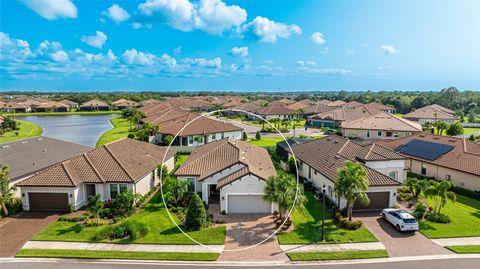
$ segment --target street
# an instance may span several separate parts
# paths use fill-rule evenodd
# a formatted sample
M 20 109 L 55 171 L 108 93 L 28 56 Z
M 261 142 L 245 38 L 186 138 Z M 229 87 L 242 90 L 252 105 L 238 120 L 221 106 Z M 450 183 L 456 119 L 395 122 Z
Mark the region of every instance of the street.
M 151 268 L 164 269 L 172 268 L 179 269 L 202 268 L 231 269 L 250 269 L 254 268 L 261 269 L 265 269 L 274 267 L 291 268 L 295 268 L 348 269 L 405 269 L 424 268 L 447 269 L 453 268 L 458 269 L 468 269 L 477 268 L 480 261 L 480 255 L 469 255 L 455 256 L 448 255 L 440 256 L 434 256 L 412 259 L 404 258 L 369 260 L 363 260 L 340 262 L 306 263 L 286 264 L 288 263 L 242 264 L 208 263 L 174 263 L 150 261 L 129 261 L 83 260 L 67 259 L 63 260 L 49 259 L 6 259 L 0 260 L 0 269 L 30 268 L 35 269 L 83 269 L 130 268 L 147 269 Z

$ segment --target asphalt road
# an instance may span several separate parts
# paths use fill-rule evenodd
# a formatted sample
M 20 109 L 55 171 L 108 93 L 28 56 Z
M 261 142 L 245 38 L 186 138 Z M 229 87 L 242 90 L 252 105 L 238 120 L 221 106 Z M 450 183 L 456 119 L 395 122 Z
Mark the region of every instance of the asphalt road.
M 0 260 L 0 269 L 16 269 L 20 268 L 41 269 L 103 269 L 112 268 L 125 269 L 129 268 L 144 269 L 156 268 L 157 269 L 186 269 L 197 268 L 201 269 L 205 268 L 226 269 L 269 269 L 277 267 L 284 268 L 306 269 L 310 268 L 331 269 L 413 269 L 418 268 L 453 269 L 468 269 L 477 268 L 480 263 L 480 259 L 477 254 L 475 257 L 467 258 L 435 258 L 431 260 L 407 260 L 403 261 L 399 260 L 389 261 L 374 261 L 346 262 L 337 264 L 333 264 L 328 262 L 320 264 L 308 264 L 304 263 L 292 264 L 256 264 L 258 265 L 210 264 L 201 263 L 191 264 L 160 263 L 145 261 L 146 262 L 137 261 L 133 262 L 125 261 L 106 261 L 84 260 L 40 260 L 34 259 Z

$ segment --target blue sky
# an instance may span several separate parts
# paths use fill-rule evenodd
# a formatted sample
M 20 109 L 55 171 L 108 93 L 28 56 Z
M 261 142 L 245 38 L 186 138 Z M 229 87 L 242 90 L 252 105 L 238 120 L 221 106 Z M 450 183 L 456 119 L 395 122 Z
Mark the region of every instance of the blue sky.
M 436 90 L 451 86 L 461 89 L 480 90 L 480 1 L 285 1 L 165 0 L 117 1 L 25 0 L 18 1 L 8 0 L 0 2 L 0 84 L 0 90 L 218 90 L 245 91 L 330 90 Z

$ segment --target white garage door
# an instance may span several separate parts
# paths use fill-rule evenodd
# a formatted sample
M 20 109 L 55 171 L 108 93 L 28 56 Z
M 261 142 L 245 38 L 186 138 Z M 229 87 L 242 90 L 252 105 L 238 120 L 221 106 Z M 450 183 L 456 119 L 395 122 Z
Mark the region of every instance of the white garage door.
M 271 203 L 264 201 L 262 195 L 228 195 L 228 213 L 271 213 Z

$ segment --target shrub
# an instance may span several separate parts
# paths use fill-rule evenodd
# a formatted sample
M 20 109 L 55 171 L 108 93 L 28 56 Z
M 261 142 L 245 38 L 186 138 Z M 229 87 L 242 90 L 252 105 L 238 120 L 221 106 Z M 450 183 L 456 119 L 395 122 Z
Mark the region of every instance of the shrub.
M 9 213 L 9 215 L 11 215 L 21 211 L 23 208 L 23 204 L 21 198 L 14 197 L 8 200 L 5 205 Z
M 243 132 L 242 135 L 242 139 L 243 141 L 247 141 L 248 137 L 248 136 L 246 132 Z
M 131 221 L 125 221 L 115 225 L 110 225 L 105 227 L 95 234 L 94 238 L 95 240 L 112 239 L 124 239 L 135 240 L 144 237 L 150 231 L 147 225 L 143 223 L 138 221 L 134 221 L 130 220 Z
M 108 224 L 108 219 L 94 218 L 86 218 L 85 221 L 85 226 L 89 227 L 90 226 L 100 226 Z
M 131 139 L 134 139 L 135 137 L 136 136 L 132 133 L 129 133 L 127 137 Z
M 426 214 L 425 217 L 428 220 L 437 223 L 450 223 L 451 221 L 450 217 L 448 215 L 441 213 L 436 215 L 431 212 L 430 212 Z
M 480 200 L 480 192 L 477 192 L 466 189 L 461 187 L 456 186 L 451 189 L 451 190 L 458 194 L 459 194 L 478 200 Z
M 192 197 L 188 206 L 187 212 L 186 214 L 185 225 L 187 229 L 188 230 L 192 231 L 196 230 L 200 230 L 205 227 L 206 223 L 206 212 L 202 201 L 200 197 L 195 193 Z
M 86 218 L 86 216 L 70 217 L 60 216 L 57 221 L 75 222 L 77 222 L 84 221 Z
M 398 189 L 398 193 L 410 193 L 410 189 L 408 187 L 404 186 Z
M 70 203 L 67 205 L 67 211 L 71 213 L 72 212 L 74 211 L 74 205 Z
M 257 131 L 255 135 L 255 139 L 257 140 L 261 140 L 261 136 L 260 131 Z
M 174 139 L 172 135 L 168 135 L 164 137 L 163 140 L 164 144 L 166 145 L 170 145 L 172 143 L 173 139 Z
M 357 220 L 349 221 L 348 218 L 344 218 L 341 213 L 336 207 L 333 212 L 333 222 L 338 226 L 345 229 L 350 230 L 356 230 L 360 228 L 363 224 L 364 223 L 360 220 Z
M 409 193 L 399 193 L 399 199 L 402 201 L 406 201 L 410 200 L 411 196 Z
M 114 206 L 115 211 L 123 213 L 127 212 L 132 210 L 134 206 L 136 195 L 132 192 L 130 191 L 126 191 L 128 192 L 123 192 L 118 194 L 115 198 L 113 206 Z
M 424 216 L 427 209 L 427 207 L 422 203 L 417 203 L 415 207 L 415 211 L 413 215 L 418 219 L 423 219 Z

